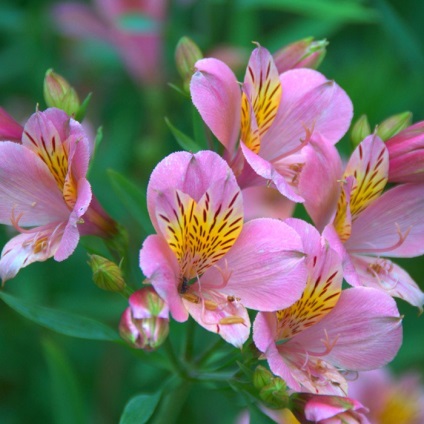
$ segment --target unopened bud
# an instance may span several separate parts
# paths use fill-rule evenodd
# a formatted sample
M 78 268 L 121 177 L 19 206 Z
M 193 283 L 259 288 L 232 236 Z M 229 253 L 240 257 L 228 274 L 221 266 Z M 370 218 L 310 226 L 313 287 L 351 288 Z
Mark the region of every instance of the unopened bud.
M 278 72 L 281 73 L 291 69 L 300 68 L 308 68 L 315 69 L 320 65 L 326 54 L 326 47 L 328 44 L 327 40 L 320 40 L 314 41 L 312 36 L 293 43 L 277 51 L 273 56 Z
M 411 125 L 412 119 L 412 113 L 408 111 L 391 116 L 378 125 L 377 130 L 377 135 L 384 141 L 385 141 L 394 136 L 401 131 Z
M 289 403 L 289 397 L 286 384 L 282 379 L 278 377 L 274 377 L 269 384 L 261 389 L 259 393 L 261 400 L 265 403 L 267 407 L 274 409 L 281 409 L 287 407 Z
M 88 263 L 92 269 L 93 275 L 93 280 L 96 285 L 103 290 L 115 292 L 120 292 L 124 290 L 126 286 L 125 282 L 123 278 L 121 268 L 113 262 L 101 256 L 94 254 L 90 256 Z
M 354 147 L 358 146 L 364 139 L 366 137 L 370 135 L 371 134 L 371 130 L 370 125 L 368 119 L 366 115 L 361 115 L 355 123 L 352 128 L 350 136 Z
M 169 310 L 167 304 L 158 296 L 152 287 L 146 287 L 132 294 L 129 299 L 129 303 L 130 307 L 125 310 L 121 318 L 119 329 L 121 337 L 134 348 L 146 350 L 155 350 L 165 341 L 169 331 L 169 318 L 168 320 Z
M 259 390 L 260 390 L 264 387 L 269 385 L 272 381 L 274 377 L 274 375 L 268 370 L 265 367 L 261 366 L 257 366 L 257 367 L 254 372 L 253 377 L 253 383 L 255 388 Z
M 44 81 L 44 95 L 45 101 L 48 107 L 56 107 L 66 112 L 70 116 L 75 116 L 80 108 L 80 101 L 76 92 L 65 78 L 49 69 L 46 73 Z
M 178 71 L 182 78 L 185 91 L 189 93 L 189 86 L 191 78 L 194 72 L 194 66 L 197 61 L 203 58 L 203 55 L 199 47 L 189 37 L 183 36 L 179 41 L 176 48 L 175 52 L 175 56 L 176 66 Z

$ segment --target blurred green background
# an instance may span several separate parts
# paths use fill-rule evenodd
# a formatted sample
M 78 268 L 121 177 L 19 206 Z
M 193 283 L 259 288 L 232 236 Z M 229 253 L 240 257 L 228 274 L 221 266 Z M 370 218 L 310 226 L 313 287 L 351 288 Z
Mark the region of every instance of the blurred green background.
M 98 39 L 79 40 L 63 35 L 51 9 L 59 1 L 2 0 L 0 7 L 0 105 L 20 122 L 34 112 L 37 102 L 43 110 L 42 83 L 46 70 L 52 68 L 70 81 L 81 96 L 93 93 L 87 117 L 93 131 L 102 125 L 104 137 L 96 156 L 89 177 L 94 191 L 109 213 L 129 230 L 133 256 L 130 260 L 134 279 L 141 282 L 142 276 L 137 267 L 137 254 L 145 234 L 137 219 L 113 192 L 107 170 L 112 168 L 128 177 L 143 190 L 146 186 L 149 173 L 162 157 L 179 148 L 164 121 L 165 115 L 180 129 L 193 136 L 191 102 L 167 84 L 182 85 L 174 65 L 174 49 L 181 35 L 189 35 L 207 55 L 220 47 L 232 47 L 246 63 L 255 40 L 273 52 L 286 44 L 307 36 L 329 39 L 328 53 L 319 71 L 340 84 L 353 100 L 356 118 L 366 112 L 372 126 L 393 114 L 408 110 L 414 113 L 414 121 L 424 120 L 424 32 L 422 26 L 424 15 L 424 2 L 417 0 L 230 0 L 168 1 L 162 29 L 163 78 L 155 83 L 137 82 L 130 76 L 114 48 Z M 136 393 L 153 391 L 162 383 L 163 373 L 150 364 L 148 358 L 120 345 L 68 338 L 39 327 L 19 316 L 2 302 L 0 306 L 0 424 L 35 423 L 117 423 L 127 400 Z M 37 303 L 95 318 L 116 328 L 126 303 L 124 298 L 98 289 L 92 282 L 84 246 L 85 240 L 65 263 L 50 261 L 31 265 L 6 284 L 6 292 Z M 185 423 L 232 423 L 239 412 L 239 399 L 231 392 L 212 391 L 200 386 L 190 394 L 188 403 L 183 410 Z M 404 343 L 392 366 L 395 371 L 416 370 L 424 374 L 424 324 L 414 308 L 398 302 L 404 321 Z M 397 260 L 424 289 L 422 259 Z M 197 328 L 197 344 L 207 344 L 214 338 Z M 172 323 L 172 341 L 178 345 L 182 326 Z M 0 230 L 0 246 L 4 245 L 12 233 L 3 226 Z M 347 137 L 339 144 L 346 155 L 352 147 Z M 238 72 L 240 80 L 243 74 L 242 65 Z

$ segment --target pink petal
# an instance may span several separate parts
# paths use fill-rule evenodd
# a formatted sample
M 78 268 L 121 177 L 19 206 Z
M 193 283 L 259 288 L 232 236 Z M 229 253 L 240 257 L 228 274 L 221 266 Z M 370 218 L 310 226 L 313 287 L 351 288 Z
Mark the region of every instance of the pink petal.
M 65 34 L 79 38 L 94 37 L 105 40 L 110 40 L 110 30 L 106 24 L 100 20 L 98 16 L 86 5 L 74 3 L 62 3 L 54 6 L 52 10 L 54 19 L 56 23 L 58 30 Z
M 44 261 L 53 256 L 58 247 L 64 231 L 64 223 L 56 222 L 41 227 L 35 228 L 27 232 L 17 235 L 8 242 L 2 250 L 0 262 L 0 277 L 3 282 L 12 278 L 17 274 L 20 269 L 34 262 L 39 262 Z
M 335 212 L 340 192 L 340 185 L 339 181 L 342 175 L 342 166 L 340 156 L 336 148 L 330 143 L 323 138 L 315 135 L 313 140 L 303 149 L 302 153 L 305 157 L 305 161 L 300 176 L 298 188 L 300 194 L 305 200 L 304 206 L 318 229 L 322 230 L 326 224 L 330 222 Z M 314 141 L 318 138 L 320 140 Z
M 84 177 L 78 181 L 78 196 L 73 210 L 70 215 L 59 246 L 54 256 L 55 261 L 62 261 L 68 258 L 74 251 L 78 243 L 80 236 L 77 226 L 81 217 L 84 215 L 88 208 L 92 197 L 91 187 L 88 181 Z
M 246 222 L 252 219 L 265 217 L 283 220 L 292 216 L 295 208 L 295 203 L 283 196 L 276 190 L 272 188 L 264 186 L 248 187 L 242 191 L 244 210 L 244 218 Z
M 6 224 L 11 225 L 12 214 L 17 218 L 22 214 L 19 220 L 19 226 L 39 226 L 54 222 L 68 221 L 69 211 L 63 199 L 62 194 L 49 170 L 43 161 L 34 153 L 22 145 L 10 142 L 1 142 L 0 147 L 0 222 Z
M 250 221 L 246 223 L 239 237 L 233 246 L 223 258 L 205 272 L 201 280 L 203 287 L 211 290 L 215 289 L 220 292 L 236 298 L 247 308 L 264 311 L 271 311 L 286 308 L 299 299 L 306 284 L 306 271 L 302 243 L 298 234 L 286 224 L 278 220 L 264 218 Z
M 170 201 L 171 204 L 175 201 L 173 197 L 176 189 L 188 195 L 198 203 L 206 191 L 214 185 L 214 192 L 222 198 L 222 190 L 216 182 L 219 181 L 225 182 L 228 188 L 227 193 L 232 193 L 239 190 L 237 183 L 233 174 L 228 165 L 220 156 L 213 152 L 209 151 L 203 151 L 195 154 L 184 152 L 173 153 L 162 160 L 156 167 L 151 174 L 147 191 L 147 199 L 149 214 L 156 231 L 160 232 L 160 230 L 156 215 L 156 209 L 159 196 L 171 196 Z
M 360 280 L 361 286 L 372 287 L 382 291 L 392 296 L 401 298 L 422 310 L 424 303 L 424 294 L 419 287 L 406 271 L 399 266 L 387 259 L 372 257 L 352 255 L 351 259 Z
M 273 164 L 255 153 L 248 148 L 241 141 L 240 145 L 245 158 L 248 163 L 256 173 L 265 179 L 272 182 L 275 186 L 278 191 L 289 199 L 295 202 L 302 202 L 303 198 L 296 194 L 293 188 L 289 186 L 289 185 L 283 175 L 280 174 Z
M 378 290 L 370 288 L 358 287 L 342 291 L 339 301 L 331 312 L 317 324 L 303 331 L 292 340 L 303 346 L 306 351 L 315 352 L 323 352 L 325 348 L 323 341 L 327 340 L 334 345 L 329 353 L 325 355 L 325 361 L 343 369 L 360 371 L 378 368 L 390 362 L 396 354 L 402 342 L 402 333 L 401 318 L 397 309 L 396 304 L 392 298 Z
M 140 252 L 140 266 L 143 273 L 153 286 L 160 297 L 164 299 L 169 306 L 170 311 L 174 319 L 180 322 L 188 320 L 188 313 L 178 292 L 180 268 L 174 253 L 171 250 L 164 239 L 156 235 L 151 235 L 144 241 L 143 246 Z
M 222 62 L 216 59 L 209 58 L 198 61 L 195 65 L 196 71 L 191 80 L 190 89 L 193 102 L 203 119 L 220 142 L 226 147 L 228 151 L 233 152 L 237 143 L 240 129 L 241 97 L 241 92 L 235 76 L 229 67 Z
M 316 71 L 309 69 L 296 69 L 285 72 L 279 76 L 283 89 L 283 95 L 277 116 L 272 126 L 263 138 L 261 149 L 261 156 L 272 159 L 286 154 L 299 146 L 300 140 L 305 138 L 305 128 L 319 133 L 331 143 L 335 144 L 346 132 L 349 127 L 353 112 L 351 101 L 344 91 L 335 83 L 326 79 L 323 75 Z
M 424 253 L 424 222 L 422 212 L 424 208 L 424 184 L 405 184 L 390 189 L 362 211 L 352 225 L 352 235 L 345 244 L 346 249 L 351 253 L 373 254 L 394 257 L 414 257 Z
M 183 298 L 183 302 L 189 313 L 197 323 L 207 330 L 219 334 L 224 340 L 238 348 L 241 348 L 248 338 L 250 334 L 250 320 L 247 311 L 241 303 L 237 302 L 228 302 L 224 296 L 209 292 L 190 290 L 190 293 L 205 297 L 210 301 L 220 305 L 216 310 L 209 310 L 204 308 L 202 303 L 197 303 L 191 302 Z M 231 323 L 231 319 L 234 317 L 243 322 Z
M 22 135 L 23 127 L 10 116 L 4 109 L 0 107 L 0 141 L 12 141 L 20 143 Z

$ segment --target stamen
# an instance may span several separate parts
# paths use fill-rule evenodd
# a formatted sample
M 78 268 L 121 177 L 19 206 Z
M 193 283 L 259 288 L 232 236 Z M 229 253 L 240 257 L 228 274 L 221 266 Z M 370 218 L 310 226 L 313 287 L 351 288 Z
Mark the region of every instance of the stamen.
M 399 247 L 404 243 L 412 228 L 412 226 L 411 226 L 406 230 L 404 234 L 401 233 L 400 226 L 396 223 L 395 223 L 397 235 L 398 235 L 399 239 L 395 244 L 386 248 L 371 248 L 353 249 L 349 249 L 349 253 L 383 253 L 392 251 L 398 248 Z

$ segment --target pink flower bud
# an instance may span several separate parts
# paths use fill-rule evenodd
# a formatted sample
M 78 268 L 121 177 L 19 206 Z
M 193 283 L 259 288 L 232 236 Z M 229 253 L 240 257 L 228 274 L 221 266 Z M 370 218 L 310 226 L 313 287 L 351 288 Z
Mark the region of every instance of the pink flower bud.
M 394 136 L 387 140 L 386 145 L 389 152 L 389 181 L 398 183 L 417 182 L 424 182 L 424 121 L 421 121 L 403 130 Z
M 125 310 L 121 318 L 119 329 L 122 338 L 129 343 L 132 347 L 145 350 L 155 350 L 165 341 L 169 331 L 168 306 L 156 293 L 152 287 L 148 286 L 132 294 L 129 299 L 130 307 Z
M 329 43 L 325 40 L 314 41 L 312 37 L 309 37 L 293 43 L 279 50 L 273 55 L 275 63 L 279 73 L 282 73 L 288 70 L 298 68 L 309 68 L 316 69 L 322 61 L 326 53 L 326 47 Z

